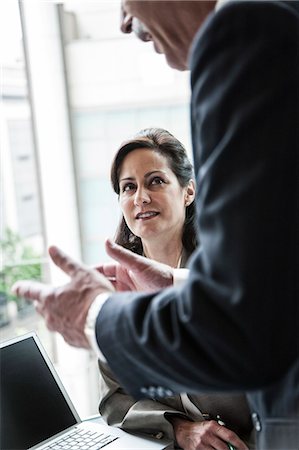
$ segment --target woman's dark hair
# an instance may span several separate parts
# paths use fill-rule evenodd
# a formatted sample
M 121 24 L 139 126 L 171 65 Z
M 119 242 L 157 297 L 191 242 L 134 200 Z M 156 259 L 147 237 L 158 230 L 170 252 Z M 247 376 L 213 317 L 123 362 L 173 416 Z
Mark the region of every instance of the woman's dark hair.
M 156 128 L 149 128 L 140 131 L 131 139 L 124 142 L 117 152 L 112 164 L 111 171 L 111 182 L 114 190 L 118 195 L 120 194 L 119 181 L 119 177 L 123 161 L 128 154 L 134 150 L 139 149 L 150 149 L 166 157 L 169 163 L 170 168 L 176 176 L 181 187 L 187 186 L 190 180 L 194 178 L 193 167 L 189 160 L 184 146 L 170 133 L 164 129 Z M 192 253 L 196 246 L 197 242 L 195 227 L 195 202 L 192 203 L 186 207 L 186 216 L 183 230 L 182 241 L 183 247 L 188 253 Z M 122 217 L 116 233 L 115 242 L 124 247 L 136 253 L 141 254 L 143 253 L 142 243 L 140 238 L 133 234 L 127 225 L 123 216 Z

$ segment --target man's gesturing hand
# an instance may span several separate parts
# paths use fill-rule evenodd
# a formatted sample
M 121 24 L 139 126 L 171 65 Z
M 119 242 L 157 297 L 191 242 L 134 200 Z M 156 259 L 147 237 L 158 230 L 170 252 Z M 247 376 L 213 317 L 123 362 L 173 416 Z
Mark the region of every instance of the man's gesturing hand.
M 168 265 L 157 262 L 134 253 L 108 240 L 106 243 L 106 250 L 108 255 L 114 259 L 117 263 L 107 263 L 96 267 L 97 270 L 111 280 L 114 286 L 117 291 L 156 291 L 173 285 L 173 269 Z
M 51 330 L 61 333 L 65 340 L 70 344 L 77 347 L 89 348 L 90 346 L 84 332 L 85 323 L 89 307 L 97 295 L 103 292 L 113 291 L 114 289 L 111 283 L 97 271 L 77 262 L 56 247 L 49 247 L 49 253 L 54 263 L 70 277 L 69 283 L 59 287 L 55 287 L 32 281 L 19 281 L 13 285 L 12 292 L 16 295 L 33 301 L 36 309 L 45 319 L 47 327 Z

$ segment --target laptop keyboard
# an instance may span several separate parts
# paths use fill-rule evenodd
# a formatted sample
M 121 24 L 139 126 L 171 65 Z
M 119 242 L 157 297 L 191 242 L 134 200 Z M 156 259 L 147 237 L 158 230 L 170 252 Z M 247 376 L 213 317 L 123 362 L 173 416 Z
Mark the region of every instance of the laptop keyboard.
M 118 439 L 118 437 L 107 434 L 92 431 L 80 430 L 76 430 L 65 436 L 64 436 L 59 440 L 52 443 L 42 450 L 96 450 L 100 449 L 114 440 Z

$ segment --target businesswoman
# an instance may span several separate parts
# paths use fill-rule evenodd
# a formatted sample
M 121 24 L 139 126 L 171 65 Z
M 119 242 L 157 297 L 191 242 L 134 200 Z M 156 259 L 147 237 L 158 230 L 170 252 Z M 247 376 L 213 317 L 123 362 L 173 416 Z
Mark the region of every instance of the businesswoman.
M 151 128 L 140 131 L 134 138 L 123 143 L 112 162 L 111 175 L 112 186 L 118 197 L 122 215 L 115 239 L 117 243 L 134 252 L 176 268 L 184 268 L 197 243 L 194 221 L 195 211 L 194 202 L 195 190 L 193 169 L 183 145 L 172 135 L 164 129 Z M 99 411 L 109 424 L 128 430 L 160 437 L 172 438 L 178 447 L 189 450 L 227 449 L 230 435 L 239 435 L 239 449 L 255 448 L 249 442 L 252 429 L 250 414 L 245 395 L 233 394 L 228 395 L 216 394 L 192 395 L 184 394 L 164 398 L 158 401 L 147 399 L 136 401 L 124 391 L 113 376 L 107 365 L 99 362 L 101 374 Z M 228 441 L 223 441 L 218 435 L 221 427 L 217 421 L 220 418 L 227 428 Z M 175 275 L 181 275 L 178 270 Z

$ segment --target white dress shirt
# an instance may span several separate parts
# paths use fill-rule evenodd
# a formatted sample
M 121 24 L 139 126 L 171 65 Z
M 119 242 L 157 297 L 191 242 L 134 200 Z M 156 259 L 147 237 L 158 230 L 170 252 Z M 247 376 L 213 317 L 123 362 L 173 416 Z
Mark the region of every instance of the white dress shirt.
M 93 302 L 90 307 L 87 316 L 85 326 L 85 333 L 90 343 L 91 347 L 101 361 L 106 362 L 106 360 L 100 349 L 96 339 L 96 330 L 95 332 L 96 321 L 101 309 L 104 304 L 108 299 L 112 293 L 108 293 L 103 293 L 98 295 Z M 183 268 L 173 269 L 173 286 L 178 286 L 184 282 L 188 277 L 189 269 Z

